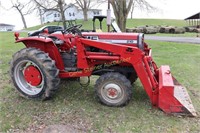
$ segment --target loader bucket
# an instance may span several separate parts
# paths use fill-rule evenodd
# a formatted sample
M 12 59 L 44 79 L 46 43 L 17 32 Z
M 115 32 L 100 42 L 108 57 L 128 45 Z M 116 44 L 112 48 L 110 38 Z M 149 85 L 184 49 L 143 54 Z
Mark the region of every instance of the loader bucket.
M 177 114 L 191 116 L 195 116 L 197 115 L 190 98 L 187 91 L 185 87 L 184 87 L 171 75 L 169 66 L 161 66 L 159 70 L 159 82 L 158 107 L 162 110 L 167 113 Z

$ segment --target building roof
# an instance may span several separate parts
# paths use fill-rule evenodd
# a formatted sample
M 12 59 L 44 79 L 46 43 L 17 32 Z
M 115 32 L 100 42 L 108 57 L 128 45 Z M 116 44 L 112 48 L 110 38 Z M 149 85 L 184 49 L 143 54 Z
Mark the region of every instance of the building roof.
M 7 24 L 3 23 L 0 23 L 0 26 L 13 26 L 14 28 L 14 25 Z
M 189 17 L 184 19 L 184 20 L 195 19 L 200 19 L 200 12 L 198 13 L 197 13 Z

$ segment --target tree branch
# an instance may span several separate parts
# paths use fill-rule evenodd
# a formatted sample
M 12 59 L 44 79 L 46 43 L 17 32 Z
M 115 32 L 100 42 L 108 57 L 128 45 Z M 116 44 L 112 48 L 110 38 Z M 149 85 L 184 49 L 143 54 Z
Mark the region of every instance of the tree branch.
M 145 0 L 135 0 L 135 2 L 139 7 L 141 10 L 147 10 L 148 11 L 157 10 L 157 8 L 156 8 L 150 4 L 150 3 Z

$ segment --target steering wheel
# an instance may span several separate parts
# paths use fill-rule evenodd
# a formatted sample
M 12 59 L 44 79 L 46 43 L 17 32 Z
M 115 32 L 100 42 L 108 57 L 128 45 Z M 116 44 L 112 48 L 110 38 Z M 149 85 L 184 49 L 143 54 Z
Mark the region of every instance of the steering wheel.
M 82 34 L 80 29 L 78 29 L 82 27 L 82 24 L 77 24 L 79 25 L 75 25 L 68 28 L 64 31 L 64 33 L 69 32 L 67 33 L 77 34 L 82 37 Z

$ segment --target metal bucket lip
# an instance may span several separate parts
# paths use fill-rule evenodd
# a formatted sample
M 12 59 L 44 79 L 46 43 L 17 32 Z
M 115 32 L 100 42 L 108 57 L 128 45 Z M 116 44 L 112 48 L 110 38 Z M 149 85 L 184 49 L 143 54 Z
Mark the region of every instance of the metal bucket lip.
M 191 116 L 195 116 L 193 117 L 197 116 L 197 114 L 196 110 L 195 110 L 189 95 L 186 89 L 186 88 L 179 84 L 180 85 L 174 85 L 174 97 L 183 105 L 182 109 L 185 114 L 190 115 L 191 113 Z

